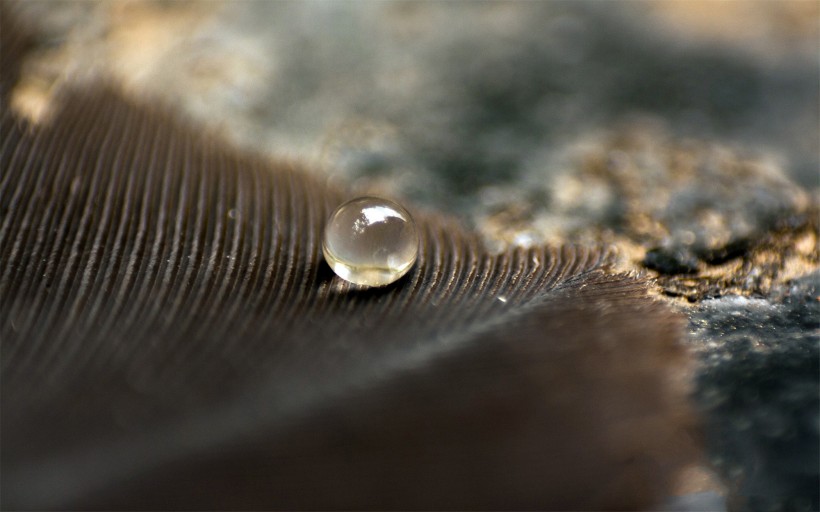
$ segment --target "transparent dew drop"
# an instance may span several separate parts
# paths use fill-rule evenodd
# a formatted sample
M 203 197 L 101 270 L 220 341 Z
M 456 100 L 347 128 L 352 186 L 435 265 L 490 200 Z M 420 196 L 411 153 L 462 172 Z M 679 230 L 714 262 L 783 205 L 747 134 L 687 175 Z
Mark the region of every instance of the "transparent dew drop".
M 417 259 L 419 242 L 416 226 L 409 213 L 401 206 L 391 201 L 375 197 L 360 197 L 342 204 L 329 217 L 324 231 L 323 250 L 325 259 L 334 272 L 342 278 L 356 284 L 371 286 L 384 286 L 396 281 L 410 270 Z

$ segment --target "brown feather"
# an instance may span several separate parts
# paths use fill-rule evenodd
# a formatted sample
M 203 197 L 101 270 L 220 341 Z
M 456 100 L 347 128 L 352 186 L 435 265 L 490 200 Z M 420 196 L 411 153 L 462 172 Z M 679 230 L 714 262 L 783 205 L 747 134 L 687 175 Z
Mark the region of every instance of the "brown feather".
M 104 86 L 63 93 L 53 118 L 44 126 L 29 126 L 4 107 L 0 127 L 0 263 L 0 334 L 2 338 L 2 500 L 4 508 L 533 508 L 548 509 L 633 508 L 651 505 L 666 494 L 671 476 L 690 455 L 680 391 L 668 378 L 686 362 L 679 344 L 680 319 L 647 297 L 645 282 L 605 272 L 609 251 L 568 246 L 486 254 L 476 236 L 438 215 L 416 212 L 422 237 L 418 265 L 400 281 L 383 289 L 361 290 L 337 279 L 323 261 L 319 242 L 326 217 L 346 196 L 293 165 L 240 153 L 178 121 L 162 109 L 137 103 Z M 3 15 L 3 70 L 17 68 L 25 39 Z M 16 73 L 3 74 L 4 95 Z

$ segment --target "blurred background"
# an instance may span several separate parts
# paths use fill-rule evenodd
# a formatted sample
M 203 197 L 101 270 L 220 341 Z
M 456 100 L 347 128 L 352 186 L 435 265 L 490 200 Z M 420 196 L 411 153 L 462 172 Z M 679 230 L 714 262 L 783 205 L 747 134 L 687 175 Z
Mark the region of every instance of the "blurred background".
M 587 149 L 609 136 L 636 131 L 665 140 L 693 139 L 728 145 L 782 169 L 787 177 L 805 187 L 818 187 L 820 124 L 818 42 L 820 12 L 817 1 L 664 0 L 603 2 L 569 1 L 521 2 L 222 2 L 123 1 L 119 2 L 56 2 L 35 0 L 20 4 L 25 16 L 38 27 L 42 43 L 17 94 L 17 105 L 35 117 L 46 112 L 47 99 L 59 86 L 104 75 L 137 95 L 162 100 L 242 146 L 273 155 L 294 158 L 347 183 L 363 183 L 474 219 L 511 201 L 541 207 L 557 202 L 554 179 Z M 551 234 L 544 224 L 540 235 Z

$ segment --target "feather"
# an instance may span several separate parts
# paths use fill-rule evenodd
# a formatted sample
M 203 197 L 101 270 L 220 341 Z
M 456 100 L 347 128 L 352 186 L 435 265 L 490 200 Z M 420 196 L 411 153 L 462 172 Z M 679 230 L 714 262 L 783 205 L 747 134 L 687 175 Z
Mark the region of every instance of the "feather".
M 545 247 L 488 255 L 475 235 L 440 215 L 413 210 L 421 233 L 420 259 L 410 274 L 384 289 L 362 289 L 336 278 L 322 259 L 320 241 L 327 214 L 350 194 L 333 188 L 293 162 L 272 161 L 240 152 L 176 118 L 164 108 L 131 100 L 105 84 L 62 93 L 50 121 L 36 126 L 15 117 L 6 102 L 26 45 L 25 33 L 2 15 L 3 110 L 0 125 L 0 330 L 2 354 L 2 506 L 15 509 L 484 508 L 596 509 L 650 507 L 668 493 L 673 475 L 693 455 L 682 391 L 669 377 L 686 367 L 679 317 L 647 296 L 647 282 L 607 271 L 612 254 L 607 248 Z

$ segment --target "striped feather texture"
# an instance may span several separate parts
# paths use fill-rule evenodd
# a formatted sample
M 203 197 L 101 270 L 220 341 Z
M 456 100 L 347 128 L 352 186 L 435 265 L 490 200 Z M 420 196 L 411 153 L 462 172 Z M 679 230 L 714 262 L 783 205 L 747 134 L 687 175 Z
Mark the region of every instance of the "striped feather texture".
M 26 47 L 24 35 L 3 15 L 3 99 L 0 126 L 0 333 L 2 340 L 2 507 L 16 509 L 527 508 L 553 509 L 630 508 L 649 506 L 667 494 L 672 475 L 691 455 L 680 391 L 668 379 L 684 365 L 678 317 L 647 297 L 645 282 L 607 272 L 608 250 L 576 247 L 521 249 L 487 255 L 476 237 L 438 214 L 414 212 L 422 234 L 419 262 L 407 276 L 384 289 L 360 289 L 336 278 L 321 258 L 321 232 L 330 210 L 349 197 L 292 163 L 274 162 L 237 151 L 178 120 L 161 108 L 132 101 L 106 86 L 64 92 L 49 123 L 33 127 L 8 109 L 8 94 Z

